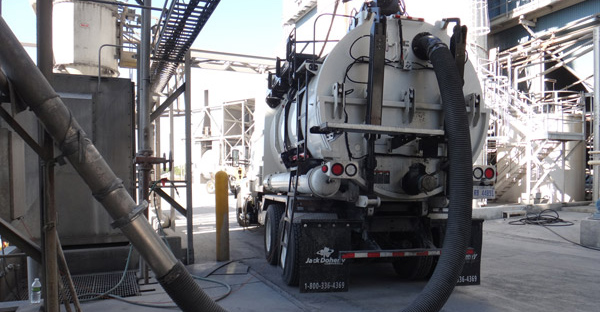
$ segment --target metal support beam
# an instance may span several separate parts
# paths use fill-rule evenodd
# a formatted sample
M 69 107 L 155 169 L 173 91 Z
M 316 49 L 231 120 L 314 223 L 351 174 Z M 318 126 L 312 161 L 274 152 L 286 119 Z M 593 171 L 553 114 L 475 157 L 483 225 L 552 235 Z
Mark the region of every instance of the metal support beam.
M 40 247 L 35 243 L 26 237 L 20 234 L 18 230 L 9 223 L 4 220 L 5 219 L 0 218 L 0 236 L 13 244 L 38 263 L 42 263 L 42 253 Z
M 158 187 L 154 189 L 154 192 L 169 203 L 176 210 L 184 216 L 187 216 L 187 210 L 182 206 L 174 199 L 166 193 L 160 188 L 158 188 Z
M 157 108 L 150 116 L 150 120 L 153 121 L 157 119 L 168 107 L 170 107 L 173 102 L 184 92 L 186 88 L 186 84 L 184 83 L 178 88 L 158 107 Z
M 191 87 L 185 89 L 184 102 L 185 100 L 185 139 L 186 161 L 185 169 L 186 191 L 186 202 L 187 212 L 186 216 L 187 220 L 187 257 L 188 265 L 194 263 L 193 229 L 193 200 L 192 193 L 193 195 L 192 182 L 192 142 L 191 119 Z M 186 52 L 185 57 L 184 80 L 184 84 L 191 86 L 191 76 L 190 53 Z
M 367 124 L 376 125 L 381 125 L 383 98 L 383 86 L 385 66 L 386 32 L 386 27 L 385 18 L 383 18 L 378 21 L 374 22 L 371 30 L 370 39 L 369 73 L 367 101 Z
M 40 168 L 41 226 L 43 266 L 44 266 L 43 290 L 44 304 L 46 311 L 59 311 L 60 306 L 58 280 L 58 252 L 57 254 L 58 243 L 56 230 L 57 220 L 57 213 L 55 203 L 55 183 L 54 166 L 52 162 L 48 161 L 42 161 Z M 52 38 L 52 18 L 53 4 L 51 0 L 37 1 L 37 12 L 36 16 L 37 20 L 37 63 L 38 67 L 47 80 L 52 84 L 53 59 Z M 46 158 L 53 158 L 54 148 L 53 140 L 49 133 L 40 126 L 40 138 Z
M 49 160 L 49 158 L 46 154 L 46 150 L 37 143 L 29 134 L 26 130 L 21 127 L 17 121 L 13 119 L 9 112 L 7 112 L 4 108 L 0 107 L 0 117 L 4 119 L 9 125 L 34 151 L 41 159 L 45 160 Z

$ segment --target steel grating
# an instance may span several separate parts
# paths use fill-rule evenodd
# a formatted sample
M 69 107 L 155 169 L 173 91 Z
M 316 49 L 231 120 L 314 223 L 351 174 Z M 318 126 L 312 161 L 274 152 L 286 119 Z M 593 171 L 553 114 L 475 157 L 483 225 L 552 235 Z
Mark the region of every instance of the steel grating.
M 152 57 L 153 63 L 150 70 L 151 89 L 155 92 L 161 92 L 175 71 L 178 66 L 184 59 L 186 53 L 209 18 L 221 0 L 191 0 L 186 2 L 185 0 L 172 0 L 168 10 L 164 10 L 159 23 L 160 29 L 160 33 L 154 47 L 154 51 Z
M 94 274 L 76 275 L 72 276 L 73 282 L 79 299 L 90 299 L 106 292 L 117 285 L 123 274 L 123 272 L 117 272 L 113 273 L 104 273 Z M 140 290 L 137 282 L 136 271 L 128 271 L 122 283 L 117 288 L 110 292 L 110 294 L 122 297 L 140 296 Z M 68 291 L 66 278 L 63 275 L 62 280 L 65 290 L 63 294 L 61 294 L 61 301 L 64 297 L 72 303 L 72 297 Z

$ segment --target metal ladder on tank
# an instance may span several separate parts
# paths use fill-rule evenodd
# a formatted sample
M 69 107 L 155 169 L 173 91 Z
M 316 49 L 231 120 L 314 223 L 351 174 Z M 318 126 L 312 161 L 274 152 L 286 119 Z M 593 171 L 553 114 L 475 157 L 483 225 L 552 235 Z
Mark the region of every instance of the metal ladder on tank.
M 306 61 L 294 72 L 295 76 L 300 70 L 305 71 L 303 79 L 299 79 L 297 85 L 298 90 L 295 97 L 296 103 L 296 133 L 298 137 L 297 145 L 295 153 L 295 161 L 290 174 L 286 204 L 286 208 L 283 215 L 284 220 L 280 240 L 280 253 L 283 247 L 288 248 L 290 239 L 293 229 L 294 214 L 298 206 L 298 177 L 306 172 L 308 129 L 308 98 L 307 94 L 310 72 L 305 66 L 310 66 Z M 286 251 L 286 257 L 289 256 L 289 251 Z M 302 129 L 302 121 L 304 121 L 304 129 Z M 301 84 L 301 80 L 304 80 L 304 85 Z M 302 116 L 302 107 L 305 113 Z

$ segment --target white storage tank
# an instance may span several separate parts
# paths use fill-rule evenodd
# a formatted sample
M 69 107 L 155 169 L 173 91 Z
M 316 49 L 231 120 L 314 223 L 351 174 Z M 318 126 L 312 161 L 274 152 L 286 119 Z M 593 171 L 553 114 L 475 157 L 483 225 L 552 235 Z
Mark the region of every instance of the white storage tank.
M 103 44 L 118 45 L 117 6 L 101 3 L 66 0 L 53 0 L 53 46 L 55 62 L 55 70 L 71 74 L 98 76 L 99 49 Z M 117 57 L 118 50 L 111 46 L 104 46 L 101 51 L 100 62 L 102 76 L 115 77 L 119 75 Z

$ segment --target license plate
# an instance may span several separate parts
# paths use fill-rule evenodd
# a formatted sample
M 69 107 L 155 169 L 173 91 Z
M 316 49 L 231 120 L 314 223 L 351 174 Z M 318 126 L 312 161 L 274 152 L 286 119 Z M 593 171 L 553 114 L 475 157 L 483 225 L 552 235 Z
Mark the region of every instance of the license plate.
M 495 197 L 495 187 L 493 186 L 486 186 L 476 185 L 478 186 L 473 186 L 473 198 L 476 199 L 494 199 Z

